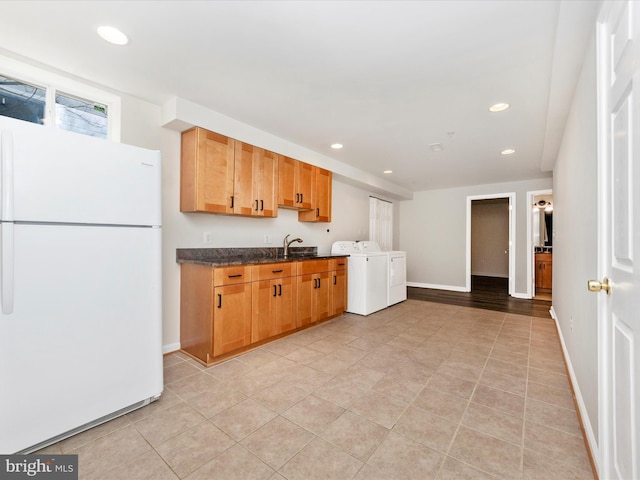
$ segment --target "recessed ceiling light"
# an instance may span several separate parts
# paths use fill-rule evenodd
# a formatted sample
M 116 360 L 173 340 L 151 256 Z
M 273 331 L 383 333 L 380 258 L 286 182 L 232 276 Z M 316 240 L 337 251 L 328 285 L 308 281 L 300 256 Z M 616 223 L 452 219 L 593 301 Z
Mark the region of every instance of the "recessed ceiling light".
M 128 44 L 129 40 L 125 34 L 116 28 L 109 26 L 101 26 L 97 28 L 97 33 L 106 41 L 115 45 L 120 45 L 120 46 Z
M 335 143 L 331 145 L 331 148 L 336 149 L 342 149 L 343 147 L 343 145 L 339 143 Z
M 502 153 L 500 154 L 505 155 L 510 155 L 516 152 L 515 151 L 514 149 L 506 149 L 500 152 Z
M 428 145 L 433 152 L 438 152 L 443 151 L 443 147 L 441 143 L 434 143 Z
M 503 111 L 509 108 L 511 106 L 507 103 L 497 103 L 493 105 L 489 108 L 490 113 L 491 112 L 498 112 Z
M 392 172 L 392 170 L 386 170 L 382 172 L 385 174 L 391 174 Z

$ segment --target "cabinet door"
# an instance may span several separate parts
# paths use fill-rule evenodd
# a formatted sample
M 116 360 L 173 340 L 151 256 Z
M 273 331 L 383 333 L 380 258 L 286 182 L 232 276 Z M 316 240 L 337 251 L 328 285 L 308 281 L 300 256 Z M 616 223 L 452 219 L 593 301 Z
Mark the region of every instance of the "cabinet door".
M 347 270 L 339 270 L 337 271 L 330 272 L 331 286 L 331 302 L 330 315 L 333 316 L 342 314 L 346 310 L 347 302 Z
M 299 212 L 299 221 L 310 222 L 331 222 L 332 192 L 332 172 L 327 170 L 314 167 L 314 172 L 313 191 L 312 195 L 313 201 L 312 210 L 304 212 Z
M 234 160 L 234 140 L 225 136 L 199 128 L 196 128 L 183 132 L 181 150 L 181 196 L 180 209 L 184 212 L 196 212 L 233 213 L 231 205 L 233 192 Z
M 278 191 L 278 205 L 283 207 L 294 208 L 296 207 L 296 202 L 299 197 L 296 194 L 298 193 L 296 189 L 296 168 L 297 160 L 283 156 L 279 156 Z
M 330 289 L 331 281 L 330 272 L 322 272 L 314 275 L 314 276 L 317 281 L 317 287 L 315 285 L 313 301 L 314 299 L 313 312 L 313 321 L 316 321 L 324 319 L 330 316 L 330 303 L 331 287 Z
M 213 338 L 213 357 L 232 351 L 250 344 L 251 340 L 251 283 L 214 287 L 213 310 L 214 331 Z
M 212 297 L 213 291 L 212 286 L 213 268 L 208 266 L 189 264 L 181 264 L 180 306 L 180 335 L 181 349 L 208 364 L 213 353 L 213 344 Z
M 303 162 L 297 161 L 296 168 L 296 191 L 299 195 L 296 205 L 299 209 L 308 210 L 312 208 L 314 200 L 313 194 L 314 172 L 314 167 L 313 166 Z
M 252 282 L 252 320 L 251 341 L 254 343 L 260 341 L 278 334 L 276 305 L 278 297 L 278 288 L 279 280 L 264 280 Z
M 297 327 L 296 321 L 297 289 L 297 282 L 295 277 L 288 277 L 277 280 L 277 284 L 278 290 L 277 294 L 276 311 L 277 327 L 276 325 L 277 334 L 293 330 Z
M 248 216 L 257 214 L 259 205 L 254 191 L 254 165 L 258 160 L 263 150 L 246 143 L 235 141 L 235 158 L 234 187 L 233 191 L 234 201 L 233 213 L 235 214 Z
M 316 280 L 314 274 L 306 274 L 297 276 L 297 294 L 298 298 L 297 305 L 297 325 L 298 327 L 307 325 L 313 322 L 313 301 L 315 290 Z
M 278 181 L 279 155 L 266 150 L 262 150 L 261 154 L 254 157 L 254 184 L 253 188 L 258 204 L 255 214 L 266 217 L 277 217 L 277 207 L 278 203 L 277 194 Z

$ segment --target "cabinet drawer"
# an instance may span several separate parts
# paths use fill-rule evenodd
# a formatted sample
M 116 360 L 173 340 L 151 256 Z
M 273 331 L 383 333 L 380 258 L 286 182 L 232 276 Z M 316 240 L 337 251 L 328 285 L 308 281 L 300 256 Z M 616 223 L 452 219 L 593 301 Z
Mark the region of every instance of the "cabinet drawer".
M 251 267 L 246 265 L 239 265 L 235 266 L 214 268 L 213 281 L 213 286 L 218 286 L 236 284 L 250 282 L 251 280 Z
M 251 275 L 252 281 L 256 281 L 274 279 L 295 276 L 296 272 L 295 267 L 295 262 L 283 262 L 281 263 L 277 263 L 256 265 L 252 266 L 252 270 Z
M 329 271 L 329 264 L 330 260 L 326 259 L 320 260 L 309 260 L 301 261 L 297 262 L 297 275 L 304 275 L 313 273 Z
M 346 270 L 347 268 L 347 264 L 348 260 L 346 256 L 343 258 L 331 259 L 330 262 L 330 270 L 333 271 L 342 270 Z

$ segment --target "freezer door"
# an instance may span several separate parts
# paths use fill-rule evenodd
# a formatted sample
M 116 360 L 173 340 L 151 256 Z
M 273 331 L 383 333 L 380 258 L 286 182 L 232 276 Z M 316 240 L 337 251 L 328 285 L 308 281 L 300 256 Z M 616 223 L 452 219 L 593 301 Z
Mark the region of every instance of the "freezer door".
M 0 315 L 0 454 L 17 452 L 161 393 L 163 388 L 162 369 L 160 241 L 160 228 L 17 225 L 13 228 L 13 274 L 2 281 L 12 281 L 12 311 Z M 7 236 L 2 226 L 3 242 Z
M 146 225 L 161 225 L 160 198 L 161 165 L 159 152 L 148 150 L 4 117 L 0 117 L 0 221 Z

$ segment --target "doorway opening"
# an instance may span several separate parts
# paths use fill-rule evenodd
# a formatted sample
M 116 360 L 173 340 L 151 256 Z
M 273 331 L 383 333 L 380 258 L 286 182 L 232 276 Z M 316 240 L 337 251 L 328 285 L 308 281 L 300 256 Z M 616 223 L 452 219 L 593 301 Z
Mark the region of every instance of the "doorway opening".
M 515 229 L 513 211 L 515 207 L 515 192 L 507 193 L 472 196 L 467 197 L 467 230 L 466 291 L 485 291 L 510 296 L 514 296 L 514 287 Z
M 532 191 L 527 193 L 528 203 L 528 226 L 527 259 L 528 257 L 527 268 L 530 280 L 527 293 L 530 298 L 552 301 L 553 238 L 553 199 L 552 190 L 542 190 L 540 191 Z

